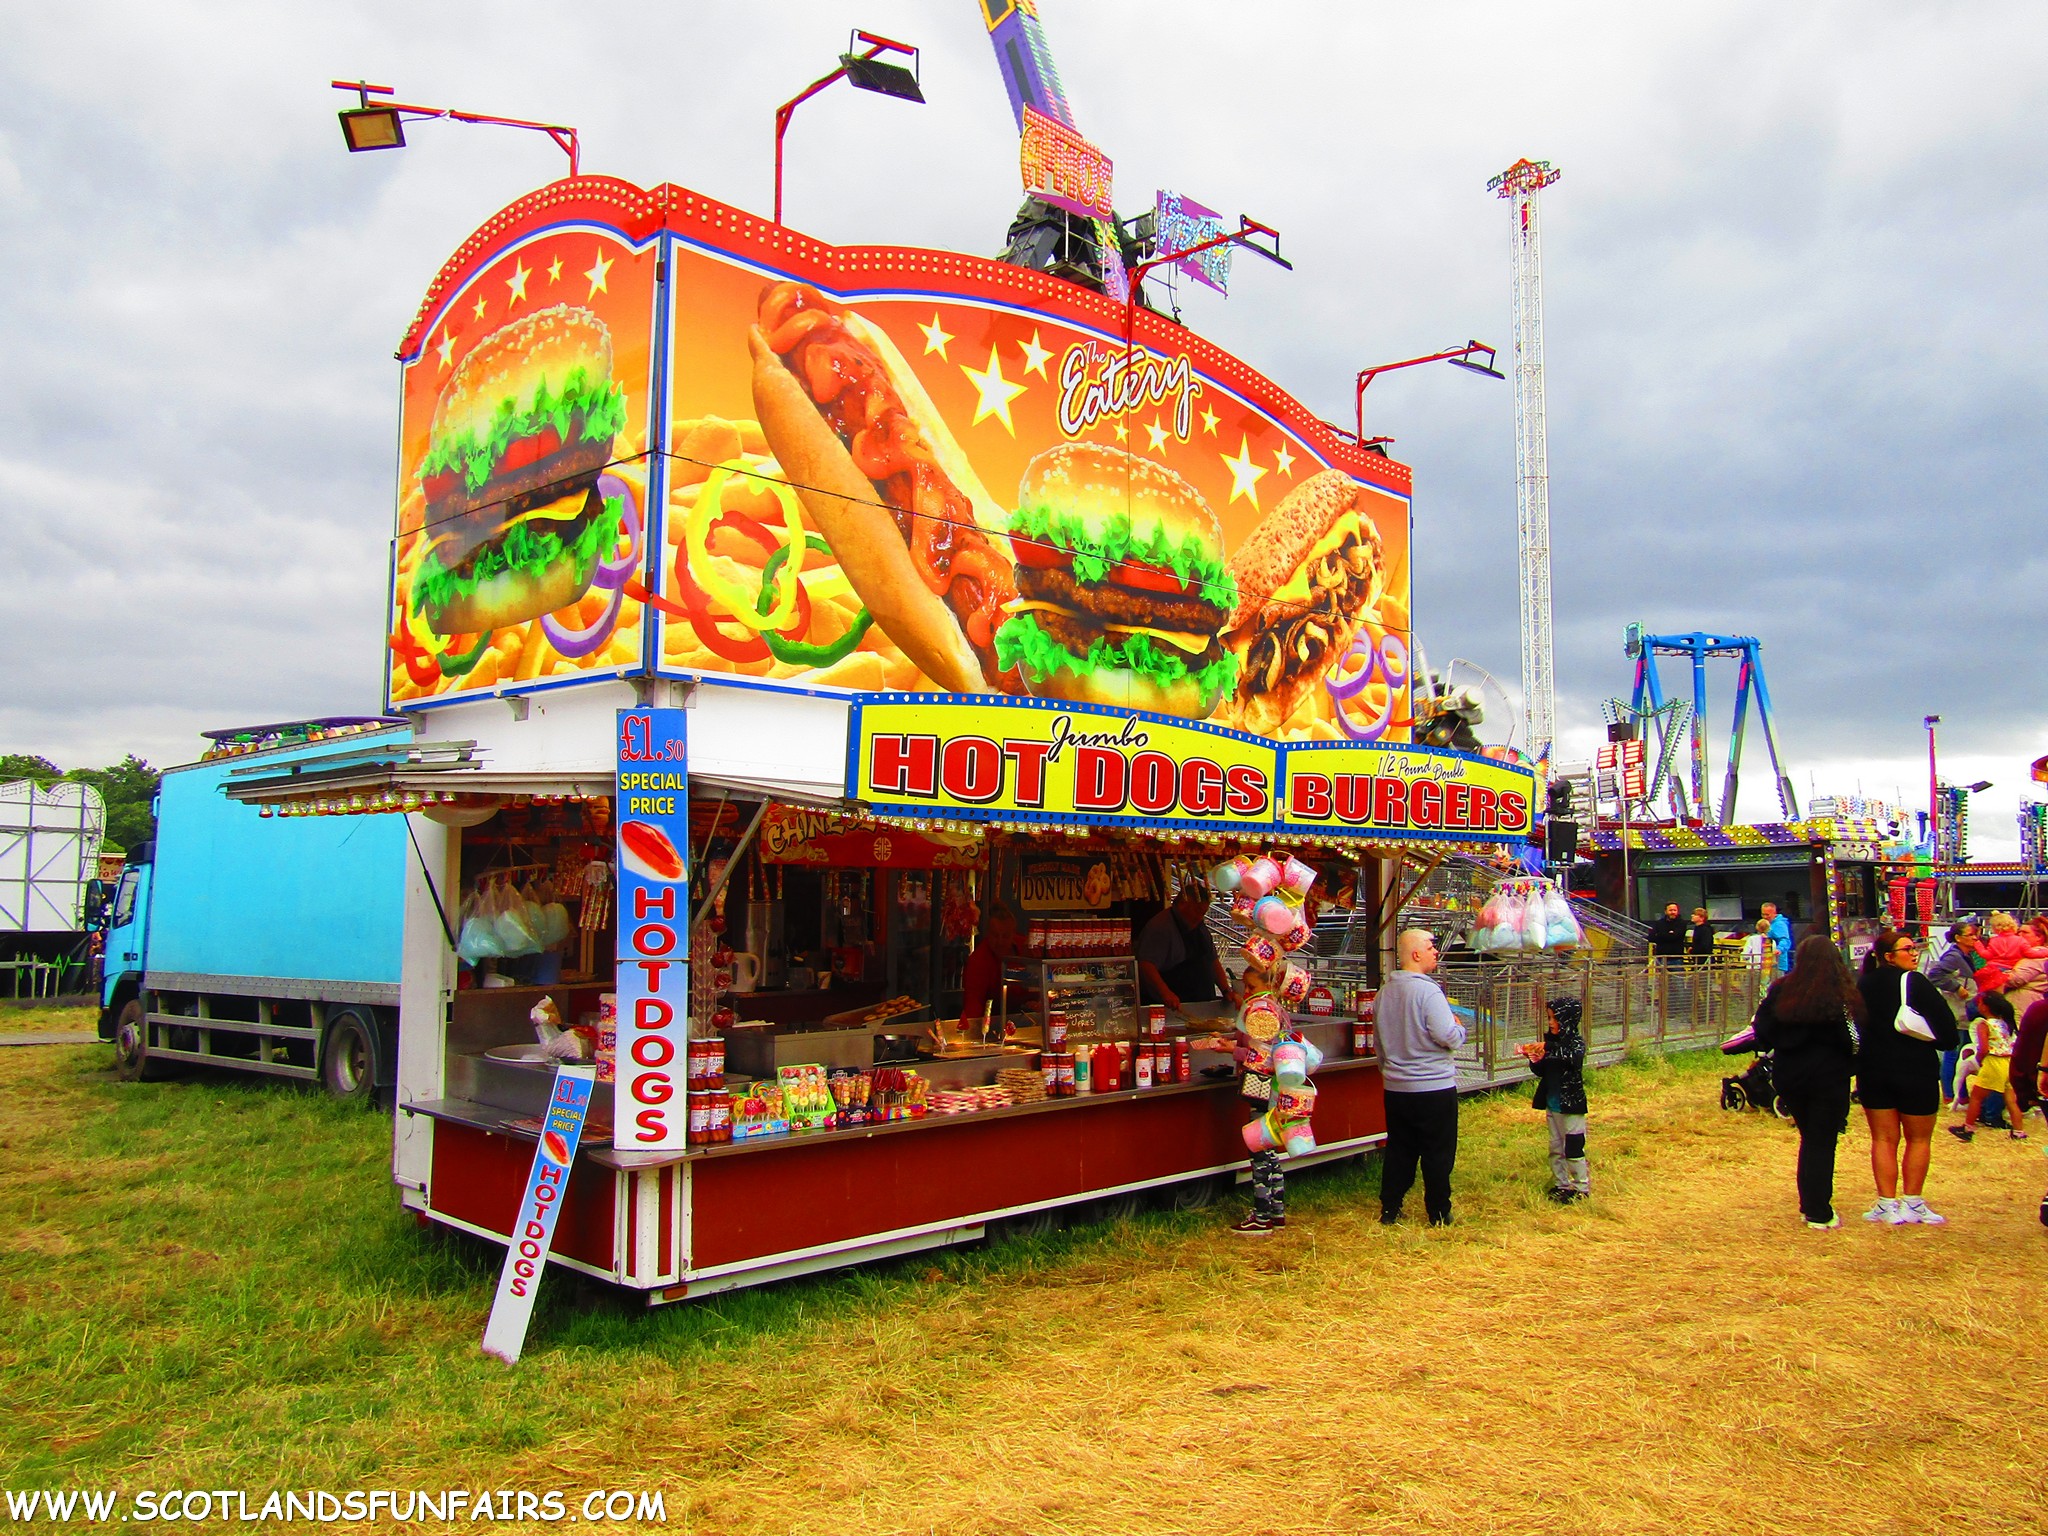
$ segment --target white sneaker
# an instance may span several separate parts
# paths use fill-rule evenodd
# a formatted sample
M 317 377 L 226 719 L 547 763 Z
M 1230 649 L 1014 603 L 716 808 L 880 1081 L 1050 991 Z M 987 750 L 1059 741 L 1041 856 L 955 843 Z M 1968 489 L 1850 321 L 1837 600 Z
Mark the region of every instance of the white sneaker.
M 1880 1198 L 1872 1208 L 1864 1213 L 1863 1219 L 1868 1222 L 1894 1224 L 1898 1224 L 1897 1209 L 1900 1202 L 1893 1198 Z
M 1883 1219 L 1891 1225 L 1919 1224 L 1922 1219 L 1913 1208 L 1913 1202 L 1908 1198 L 1902 1197 L 1893 1201 L 1891 1212 Z
M 1946 1218 L 1929 1207 L 1922 1197 L 1906 1197 L 1902 1203 L 1906 1220 L 1916 1224 L 1937 1225 L 1946 1224 Z

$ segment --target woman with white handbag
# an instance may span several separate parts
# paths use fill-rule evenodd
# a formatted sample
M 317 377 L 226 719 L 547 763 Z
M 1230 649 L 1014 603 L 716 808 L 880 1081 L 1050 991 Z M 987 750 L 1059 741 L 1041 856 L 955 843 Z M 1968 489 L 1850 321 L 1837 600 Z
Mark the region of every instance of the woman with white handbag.
M 1925 1204 L 1923 1189 L 1931 1155 L 1932 1137 L 1942 1097 L 1941 1051 L 1956 1049 L 1960 1039 L 1955 1019 L 1938 989 L 1917 969 L 1918 941 L 1888 927 L 1878 933 L 1857 982 L 1867 1015 L 1857 1052 L 1857 1090 L 1871 1134 L 1872 1168 L 1878 1199 L 1864 1219 L 1891 1225 L 1942 1224 L 1945 1219 Z

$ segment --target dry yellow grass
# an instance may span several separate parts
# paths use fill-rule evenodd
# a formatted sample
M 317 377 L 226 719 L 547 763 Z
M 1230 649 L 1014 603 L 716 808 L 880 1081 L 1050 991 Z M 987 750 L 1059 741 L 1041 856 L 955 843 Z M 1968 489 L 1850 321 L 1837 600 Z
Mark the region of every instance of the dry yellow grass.
M 0 1467 L 132 1487 L 662 1487 L 672 1528 L 723 1536 L 911 1532 L 1806 1532 L 2037 1531 L 2044 1499 L 2042 1160 L 2036 1143 L 1940 1141 L 1930 1194 L 1952 1226 L 1884 1231 L 1855 1219 L 1868 1200 L 1860 1127 L 1843 1144 L 1840 1232 L 1809 1233 L 1794 1209 L 1789 1126 L 1716 1109 L 1717 1058 L 1634 1064 L 1595 1077 L 1591 1149 L 1595 1202 L 1564 1211 L 1547 1204 L 1542 1121 L 1516 1096 L 1467 1105 L 1456 1228 L 1378 1227 L 1372 1169 L 1297 1179 L 1286 1233 L 1252 1240 L 1224 1233 L 1238 1202 L 662 1311 L 574 1310 L 553 1280 L 525 1363 L 509 1373 L 475 1356 L 493 1274 L 487 1261 L 417 1261 L 381 1187 L 381 1129 L 269 1084 L 103 1085 L 83 1049 L 61 1071 L 0 1059 L 13 1166 L 0 1180 L 18 1238 L 0 1268 L 22 1327 L 0 1358 L 18 1412 L 0 1428 Z M 331 1206 L 280 1251 L 290 1189 L 231 1199 L 189 1158 L 160 1163 L 182 1219 L 124 1257 L 111 1249 L 119 1214 L 66 1206 L 63 1189 L 142 1174 L 113 1135 L 127 1120 L 164 1155 L 188 1112 L 226 1149 L 263 1136 L 352 1165 Z M 84 1340 L 43 1343 L 82 1302 L 132 1341 L 100 1365 Z M 237 1306 L 244 1319 L 226 1358 L 210 1358 L 197 1333 Z M 293 1279 L 297 1250 L 330 1291 Z M 48 1118 L 23 1113 L 29 1088 L 47 1093 Z M 103 1161 L 55 1175 L 57 1153 Z M 356 1257 L 319 1271 L 330 1241 Z

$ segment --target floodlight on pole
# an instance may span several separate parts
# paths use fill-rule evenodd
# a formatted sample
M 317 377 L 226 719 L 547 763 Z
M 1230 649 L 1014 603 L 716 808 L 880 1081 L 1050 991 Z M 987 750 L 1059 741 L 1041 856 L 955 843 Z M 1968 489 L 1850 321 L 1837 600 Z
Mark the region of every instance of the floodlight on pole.
M 1240 214 L 1238 230 L 1222 233 L 1190 246 L 1137 263 L 1129 269 L 1129 288 L 1126 300 L 1125 339 L 1127 354 L 1132 350 L 1136 309 L 1144 275 L 1156 268 L 1179 263 L 1199 254 L 1228 245 L 1238 245 L 1292 272 L 1292 263 L 1281 256 L 1279 231 Z M 1269 237 L 1270 246 L 1262 245 L 1253 240 L 1254 234 Z
M 580 174 L 580 151 L 577 130 L 569 126 L 390 101 L 371 102 L 371 96 L 386 97 L 393 95 L 393 88 L 355 81 L 330 81 L 332 88 L 358 94 L 360 107 L 338 113 L 347 149 L 352 153 L 407 147 L 402 125 L 408 117 L 415 121 L 439 119 L 465 123 L 512 127 L 545 133 L 568 156 L 570 177 Z
M 815 82 L 777 109 L 775 116 L 774 177 L 774 224 L 782 224 L 784 164 L 784 137 L 795 108 L 843 77 L 853 88 L 921 104 L 925 102 L 921 89 L 921 58 L 917 47 L 858 30 L 852 32 L 847 53 L 840 56 L 839 68 Z M 912 69 L 885 61 L 879 55 L 893 52 L 910 58 Z M 865 52 L 854 52 L 859 44 L 866 44 Z
M 1369 445 L 1363 431 L 1363 396 L 1373 379 L 1384 373 L 1441 361 L 1503 382 L 1507 377 L 1495 367 L 1496 350 L 1493 346 L 1470 339 L 1464 346 L 1364 369 L 1356 375 L 1355 400 L 1357 427 L 1356 436 L 1361 445 Z M 1375 438 L 1370 443 L 1388 443 L 1391 438 Z
M 1934 835 L 1932 829 L 1938 826 L 1939 804 L 1939 785 L 1937 759 L 1936 729 L 1942 719 L 1939 715 L 1931 714 L 1923 717 L 1923 725 L 1927 734 L 1929 770 L 1929 816 L 1930 836 Z

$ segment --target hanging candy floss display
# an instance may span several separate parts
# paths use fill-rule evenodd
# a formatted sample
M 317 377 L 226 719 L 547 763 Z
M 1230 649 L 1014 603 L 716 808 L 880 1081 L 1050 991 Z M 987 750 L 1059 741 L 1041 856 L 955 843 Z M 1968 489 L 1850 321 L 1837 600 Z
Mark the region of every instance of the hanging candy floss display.
M 1242 947 L 1252 991 L 1238 1011 L 1235 1057 L 1244 1074 L 1242 1091 L 1245 1098 L 1273 1106 L 1245 1126 L 1242 1133 L 1247 1150 L 1254 1154 L 1284 1151 L 1294 1156 L 1314 1149 L 1315 1141 L 1309 1122 L 1316 1092 L 1308 1077 L 1323 1058 L 1301 1034 L 1289 1031 L 1286 1010 L 1304 1005 L 1314 981 L 1307 967 L 1282 961 L 1313 941 L 1309 896 L 1319 876 L 1313 867 L 1294 857 L 1271 852 L 1255 858 L 1240 857 L 1212 868 L 1207 875 L 1212 888 L 1231 897 L 1230 915 L 1251 932 Z

